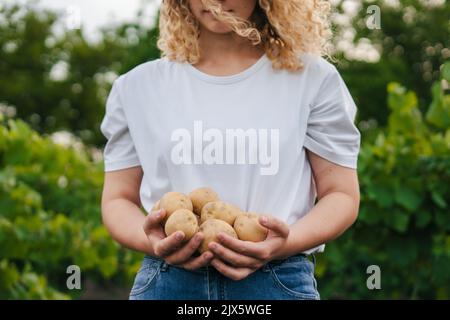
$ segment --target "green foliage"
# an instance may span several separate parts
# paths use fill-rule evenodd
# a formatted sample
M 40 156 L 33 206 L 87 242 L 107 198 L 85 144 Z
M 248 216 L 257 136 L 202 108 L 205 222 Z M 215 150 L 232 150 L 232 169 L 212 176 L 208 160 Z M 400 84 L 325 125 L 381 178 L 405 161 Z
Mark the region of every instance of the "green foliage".
M 156 46 L 157 29 L 145 27 L 137 23 L 128 23 L 106 27 L 102 30 L 100 39 L 96 41 L 87 38 L 83 28 L 79 30 L 62 29 L 59 35 L 52 31 L 64 24 L 63 15 L 57 12 L 40 9 L 34 1 L 24 4 L 5 4 L 0 6 L 0 20 L 8 23 L 0 23 L 0 102 L 17 107 L 17 117 L 24 120 L 35 130 L 42 134 L 49 134 L 63 129 L 72 132 L 86 143 L 99 146 L 105 141 L 98 128 L 103 117 L 106 97 L 113 79 L 118 75 L 141 63 L 159 57 L 159 52 Z
M 75 264 L 81 268 L 83 280 L 91 279 L 96 282 L 109 281 L 128 286 L 140 262 L 140 255 L 123 250 L 115 243 L 101 223 L 100 199 L 103 176 L 102 164 L 93 162 L 87 149 L 59 146 L 49 139 L 40 136 L 21 120 L 6 119 L 2 117 L 0 131 L 0 298 L 29 299 L 55 299 L 77 297 L 80 293 L 76 290 L 71 291 L 66 288 L 66 270 L 69 265 Z
M 386 130 L 377 136 L 374 143 L 363 143 L 358 165 L 361 193 L 360 213 L 356 224 L 339 239 L 329 244 L 324 255 L 319 255 L 317 273 L 319 278 L 320 290 L 324 298 L 351 298 L 384 299 L 411 298 L 446 299 L 450 298 L 450 234 L 450 127 L 442 122 L 450 116 L 450 94 L 445 94 L 440 81 L 433 85 L 434 97 L 440 100 L 441 105 L 437 109 L 435 99 L 431 104 L 427 124 L 418 108 L 416 94 L 395 83 L 390 83 L 388 87 L 388 106 L 391 110 Z M 378 265 L 381 269 L 381 290 L 368 290 L 366 284 L 366 268 L 370 265 Z M 442 70 L 448 70 L 450 62 Z M 442 78 L 447 76 L 443 71 Z
M 63 30 L 56 36 L 52 31 L 59 25 L 64 25 L 63 15 L 58 12 L 43 10 L 30 1 L 23 5 L 5 4 L 0 9 L 0 20 L 9 22 L 0 24 L 0 102 L 17 107 L 17 115 L 41 134 L 64 130 L 72 132 L 88 144 L 100 147 L 105 141 L 98 128 L 104 113 L 105 100 L 113 78 L 139 64 L 159 57 L 160 53 L 156 46 L 158 26 L 148 28 L 137 22 L 111 25 L 102 29 L 100 39 L 94 42 L 87 39 L 85 30 Z M 335 31 L 336 60 L 340 61 L 339 69 L 359 108 L 358 122 L 374 119 L 379 126 L 386 125 L 388 112 L 385 102 L 387 97 L 385 88 L 390 81 L 399 82 L 418 93 L 419 107 L 423 113 L 427 103 L 432 98 L 428 89 L 431 83 L 439 77 L 439 68 L 450 55 L 450 35 L 448 22 L 450 7 L 443 2 L 439 5 L 432 5 L 420 0 L 400 0 L 397 7 L 381 0 L 365 0 L 357 3 L 359 7 L 349 26 L 341 26 L 335 21 L 332 27 Z M 349 30 L 355 34 L 352 45 L 365 41 L 375 46 L 380 54 L 380 59 L 375 62 L 355 60 L 339 49 L 340 35 Z M 381 29 L 372 30 L 366 27 L 367 9 L 371 5 L 378 5 L 381 9 Z M 334 2 L 333 9 L 339 13 L 345 12 L 343 8 L 348 1 L 339 0 Z M 62 70 L 65 75 L 58 79 L 54 77 L 55 70 Z
M 450 14 L 450 6 L 447 1 L 400 0 L 396 1 L 373 0 L 351 1 L 337 0 L 336 11 L 340 13 L 345 12 L 344 8 L 350 1 L 357 5 L 356 15 L 350 20 L 350 26 L 335 25 L 336 35 L 334 42 L 339 42 L 343 33 L 349 31 L 356 36 L 351 42 L 355 45 L 359 43 L 368 43 L 374 46 L 379 53 L 379 60 L 372 62 L 356 60 L 347 57 L 346 52 L 338 52 L 337 58 L 342 61 L 339 68 L 359 108 L 359 118 L 364 120 L 373 118 L 382 126 L 386 125 L 388 111 L 385 103 L 387 96 L 386 87 L 388 83 L 393 81 L 401 83 L 418 94 L 419 100 L 419 109 L 425 113 L 426 105 L 432 98 L 429 89 L 430 85 L 439 78 L 441 64 L 450 58 L 450 26 L 448 22 Z M 374 5 L 378 6 L 380 10 L 381 29 L 369 29 L 366 24 L 368 16 L 367 8 Z
M 59 14 L 38 9 L 31 5 L 0 5 L 0 102 L 17 107 L 17 119 L 5 119 L 0 112 L 0 299 L 66 299 L 82 297 L 80 292 L 66 289 L 66 268 L 73 264 L 81 266 L 83 285 L 88 281 L 101 285 L 113 283 L 128 289 L 140 263 L 141 255 L 120 248 L 111 238 L 101 223 L 100 200 L 103 177 L 103 163 L 95 162 L 88 148 L 63 147 L 54 143 L 45 135 L 65 128 L 89 144 L 101 145 L 105 142 L 98 129 L 104 110 L 104 104 L 113 76 L 127 71 L 136 65 L 160 56 L 155 44 L 158 28 L 147 29 L 136 22 L 102 29 L 102 38 L 96 43 L 88 42 L 82 30 L 66 31 L 57 36 L 51 31 L 62 18 Z M 450 95 L 443 88 L 450 81 L 449 46 L 449 5 L 429 7 L 417 0 L 400 0 L 398 7 L 390 6 L 383 1 L 363 0 L 361 9 L 351 22 L 356 33 L 355 42 L 367 39 L 380 49 L 380 60 L 375 63 L 348 60 L 343 53 L 339 68 L 359 108 L 358 116 L 360 120 L 376 119 L 381 126 L 374 130 L 364 131 L 358 167 L 361 190 L 360 219 L 342 237 L 328 245 L 324 255 L 318 255 L 317 275 L 322 298 L 450 298 L 450 240 Z M 380 5 L 382 29 L 370 31 L 365 24 L 367 5 Z M 382 290 L 368 290 L 366 286 L 366 268 L 372 264 L 380 265 Z M 68 67 L 65 76 L 57 80 L 52 74 L 57 65 Z M 413 90 L 408 91 L 400 83 Z
M 374 142 L 363 142 L 358 165 L 361 189 L 361 203 L 359 219 L 341 238 L 327 245 L 326 253 L 318 256 L 316 274 L 319 279 L 319 289 L 323 298 L 449 298 L 450 240 L 449 200 L 450 196 L 450 128 L 437 126 L 425 121 L 417 107 L 417 96 L 395 82 L 388 85 L 388 105 L 391 111 L 387 128 L 378 134 Z M 20 120 L 3 119 L 0 129 L 0 271 L 0 298 L 53 299 L 78 298 L 79 293 L 65 289 L 66 267 L 72 264 L 80 266 L 84 276 L 99 284 L 113 282 L 128 288 L 140 262 L 141 255 L 122 250 L 111 239 L 100 220 L 100 198 L 103 175 L 101 163 L 92 162 L 87 150 L 77 150 L 60 146 L 48 139 L 40 136 Z M 368 290 L 366 286 L 366 267 L 374 264 L 380 266 L 382 274 L 382 290 Z M 444 104 L 436 118 L 448 117 L 448 94 L 439 86 Z

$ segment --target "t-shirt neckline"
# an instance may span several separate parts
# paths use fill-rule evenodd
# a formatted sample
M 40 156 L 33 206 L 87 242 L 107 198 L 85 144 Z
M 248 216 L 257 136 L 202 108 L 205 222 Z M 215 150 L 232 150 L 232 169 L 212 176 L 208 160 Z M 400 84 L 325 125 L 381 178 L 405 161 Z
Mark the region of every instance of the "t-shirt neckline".
M 263 66 L 270 61 L 265 52 L 255 63 L 246 69 L 236 74 L 225 76 L 216 76 L 208 74 L 196 68 L 192 65 L 186 62 L 186 69 L 193 75 L 199 78 L 204 81 L 212 83 L 221 84 L 225 84 L 234 83 L 245 79 L 255 73 Z

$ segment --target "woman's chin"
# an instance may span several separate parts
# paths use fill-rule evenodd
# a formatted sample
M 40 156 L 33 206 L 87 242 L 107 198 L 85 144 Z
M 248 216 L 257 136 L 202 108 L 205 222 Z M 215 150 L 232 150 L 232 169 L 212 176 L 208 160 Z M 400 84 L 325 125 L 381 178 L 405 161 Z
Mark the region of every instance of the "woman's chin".
M 203 28 L 212 33 L 221 34 L 227 34 L 233 31 L 232 30 L 229 26 L 228 26 L 222 23 L 217 21 L 218 22 L 213 22 L 203 25 Z

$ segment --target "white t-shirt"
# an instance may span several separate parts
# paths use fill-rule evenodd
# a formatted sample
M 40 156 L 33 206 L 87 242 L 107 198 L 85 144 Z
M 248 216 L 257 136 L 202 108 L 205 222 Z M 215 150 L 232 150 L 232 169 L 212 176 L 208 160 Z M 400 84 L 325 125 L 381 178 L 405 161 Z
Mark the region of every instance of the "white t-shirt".
M 141 166 L 144 174 L 140 190 L 141 202 L 147 213 L 162 195 L 169 191 L 188 193 L 195 188 L 209 186 L 217 192 L 222 200 L 232 203 L 247 211 L 270 214 L 292 225 L 315 205 L 316 192 L 311 167 L 305 152 L 305 148 L 330 161 L 345 167 L 356 168 L 360 144 L 360 133 L 354 124 L 357 108 L 343 80 L 335 67 L 321 57 L 306 54 L 302 57 L 305 67 L 303 71 L 295 73 L 273 70 L 269 59 L 265 54 L 254 64 L 242 72 L 231 76 L 211 76 L 186 63 L 173 62 L 163 58 L 142 64 L 118 78 L 114 83 L 107 101 L 105 115 L 100 129 L 108 141 L 104 150 L 105 172 Z M 324 244 L 306 252 L 323 251 Z

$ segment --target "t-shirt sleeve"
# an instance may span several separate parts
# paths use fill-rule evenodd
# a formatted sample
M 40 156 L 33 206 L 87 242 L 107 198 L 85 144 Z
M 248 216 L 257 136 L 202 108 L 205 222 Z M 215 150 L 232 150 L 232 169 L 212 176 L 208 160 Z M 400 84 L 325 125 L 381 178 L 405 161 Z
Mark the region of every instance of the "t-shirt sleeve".
M 119 79 L 114 82 L 114 84 L 107 98 L 105 114 L 100 126 L 100 130 L 107 140 L 103 153 L 104 161 L 104 171 L 106 172 L 129 168 L 140 165 L 140 163 L 129 129 L 124 109 L 122 103 L 119 91 Z
M 304 146 L 314 153 L 330 161 L 339 165 L 351 168 L 356 169 L 360 145 L 361 136 L 354 122 L 357 110 L 355 103 L 337 69 L 332 65 L 332 70 L 327 74 L 320 87 L 315 98 L 310 106 L 310 112 L 308 120 Z

